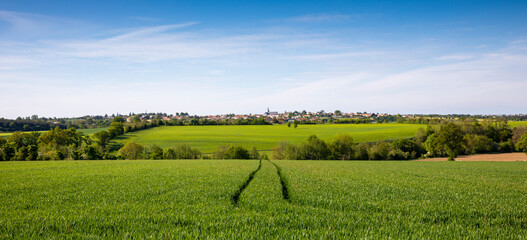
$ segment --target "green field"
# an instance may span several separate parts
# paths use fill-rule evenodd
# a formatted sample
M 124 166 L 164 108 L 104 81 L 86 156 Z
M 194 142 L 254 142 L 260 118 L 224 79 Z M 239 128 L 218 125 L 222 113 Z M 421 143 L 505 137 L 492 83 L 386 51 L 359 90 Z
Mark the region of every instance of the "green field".
M 511 121 L 507 123 L 512 127 L 521 126 L 527 126 L 527 121 Z
M 77 129 L 77 131 L 79 131 L 85 134 L 85 135 L 89 135 L 100 131 L 104 131 L 108 129 L 109 128 L 93 128 L 91 129 Z M 0 133 L 0 137 L 6 137 L 6 138 L 12 135 L 12 133 L 10 132 L 8 133 Z M 49 131 L 37 131 L 40 132 L 41 134 Z
M 394 139 L 406 138 L 415 136 L 417 129 L 427 125 L 409 124 L 321 124 L 319 125 L 299 125 L 296 129 L 292 127 L 289 128 L 285 125 L 267 125 L 245 126 L 234 125 L 222 126 L 165 126 L 129 133 L 119 136 L 113 140 L 113 144 L 123 145 L 129 141 L 134 141 L 144 145 L 151 145 L 155 144 L 161 147 L 168 147 L 180 144 L 187 144 L 205 153 L 213 153 L 220 145 L 231 145 L 238 144 L 248 148 L 254 146 L 261 151 L 269 151 L 281 141 L 286 140 L 292 143 L 304 142 L 310 135 L 315 134 L 320 138 L 326 140 L 330 140 L 339 134 L 344 133 L 350 134 L 356 142 L 369 142 Z
M 152 238 L 180 239 L 188 238 L 325 239 L 359 238 L 378 239 L 488 239 L 523 239 L 527 234 L 527 164 L 523 162 L 390 162 L 324 161 L 273 161 L 280 167 L 288 198 L 284 198 L 283 185 L 274 165 L 268 161 L 259 162 L 254 160 L 152 160 L 148 161 L 90 161 L 0 162 L 0 238 L 42 239 L 73 238 L 135 239 Z M 246 184 L 236 203 L 232 198 Z M 251 182 L 247 181 L 249 175 L 257 169 Z

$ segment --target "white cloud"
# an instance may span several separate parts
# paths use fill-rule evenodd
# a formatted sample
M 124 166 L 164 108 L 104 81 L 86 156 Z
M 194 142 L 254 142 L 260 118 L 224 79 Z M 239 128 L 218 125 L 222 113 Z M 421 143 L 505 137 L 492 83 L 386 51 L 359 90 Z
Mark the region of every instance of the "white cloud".
M 473 56 L 469 55 L 445 55 L 447 56 L 442 56 L 434 59 L 437 60 L 453 60 L 457 61 L 468 60 L 473 58 Z
M 363 42 L 357 45 L 331 33 L 270 28 L 266 29 L 245 29 L 234 32 L 223 29 L 204 29 L 196 21 L 184 23 L 123 30 L 101 37 L 42 38 L 37 41 L 0 41 L 0 108 L 4 117 L 27 116 L 33 114 L 44 116 L 73 116 L 122 112 L 138 112 L 146 110 L 160 112 L 186 112 L 198 114 L 260 112 L 267 106 L 279 111 L 304 109 L 313 111 L 336 109 L 351 111 L 442 113 L 514 113 L 525 108 L 527 85 L 527 55 L 524 42 L 519 41 L 500 51 L 456 52 L 438 48 L 421 51 L 425 46 L 373 45 Z M 321 15 L 309 15 L 296 20 L 309 21 L 330 21 L 348 17 L 332 17 Z M 9 20 L 20 29 L 26 28 L 23 20 Z M 15 13 L 14 16 L 29 20 L 35 17 Z

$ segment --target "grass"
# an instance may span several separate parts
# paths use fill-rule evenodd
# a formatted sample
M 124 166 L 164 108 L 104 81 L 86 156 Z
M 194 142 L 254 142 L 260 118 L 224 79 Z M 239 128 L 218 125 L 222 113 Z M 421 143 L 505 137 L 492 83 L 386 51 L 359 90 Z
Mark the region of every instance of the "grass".
M 86 135 L 90 135 L 97 132 L 102 131 L 104 131 L 108 129 L 109 128 L 94 128 L 90 129 L 77 129 L 77 131 L 79 131 L 85 134 Z M 12 132 L 8 132 L 10 133 L 0 133 L 0 137 L 4 137 L 6 138 L 12 135 Z M 47 132 L 49 131 L 37 131 L 40 132 L 42 134 Z
M 315 134 L 322 139 L 329 141 L 339 134 L 344 133 L 350 134 L 356 142 L 366 142 L 413 137 L 418 128 L 427 126 L 415 124 L 326 124 L 322 125 L 299 125 L 296 129 L 292 127 L 289 128 L 285 125 L 229 126 L 164 126 L 125 134 L 116 138 L 111 143 L 123 146 L 127 141 L 134 141 L 144 145 L 150 146 L 154 144 L 164 148 L 180 144 L 187 144 L 205 153 L 213 153 L 220 145 L 230 145 L 239 144 L 249 149 L 254 146 L 261 151 L 269 151 L 281 141 L 284 140 L 294 143 L 305 142 L 309 135 Z
M 513 127 L 520 126 L 527 126 L 527 121 L 509 121 L 508 123 L 511 127 L 515 128 Z
M 391 162 L 321 161 L 274 161 L 281 169 L 281 178 L 276 167 L 269 161 L 258 162 L 253 160 L 205 160 L 173 161 L 154 160 L 150 161 L 68 161 L 46 162 L 0 162 L 0 238 L 46 239 L 53 238 L 136 238 L 210 238 L 233 239 L 247 238 L 260 239 L 340 239 L 344 238 L 379 239 L 449 239 L 456 238 L 479 239 L 516 239 L 527 236 L 527 164 L 522 162 Z M 233 203 L 232 196 L 245 185 L 237 204 Z M 282 181 L 287 183 L 289 199 L 284 199 Z M 256 170 L 250 182 L 247 177 Z

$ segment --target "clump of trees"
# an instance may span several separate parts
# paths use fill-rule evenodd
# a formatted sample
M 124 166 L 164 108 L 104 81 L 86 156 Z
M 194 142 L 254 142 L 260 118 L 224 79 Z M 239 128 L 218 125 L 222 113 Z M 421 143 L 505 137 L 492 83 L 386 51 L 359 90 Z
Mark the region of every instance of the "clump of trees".
M 327 143 L 314 135 L 309 137 L 306 142 L 298 144 L 291 144 L 287 142 L 280 142 L 273 150 L 272 158 L 277 159 L 304 160 L 399 160 L 415 159 L 422 157 L 446 157 L 450 160 L 454 160 L 458 155 L 498 152 L 504 152 L 523 151 L 527 153 L 527 127 L 517 127 L 513 129 L 505 122 L 498 121 L 494 122 L 461 121 L 457 122 L 442 122 L 438 124 L 428 125 L 426 129 L 420 128 L 413 139 L 402 139 L 394 141 L 382 141 L 374 143 L 354 143 L 352 137 L 348 135 L 340 135 Z
M 155 160 L 168 159 L 200 159 L 204 157 L 204 156 L 199 150 L 191 148 L 190 146 L 182 144 L 172 147 L 162 148 L 156 145 L 149 147 L 145 147 L 139 143 L 131 142 L 127 142 L 123 147 L 118 150 L 117 158 L 122 159 L 134 160 L 139 159 L 151 159 Z
M 398 140 L 390 143 L 383 141 L 375 143 L 354 143 L 352 137 L 346 133 L 335 137 L 332 141 L 328 143 L 314 135 L 310 136 L 306 142 L 298 144 L 291 144 L 286 142 L 282 142 L 274 148 L 272 157 L 275 159 L 304 160 L 402 160 L 416 158 L 420 157 L 424 153 L 424 149 L 417 143 L 413 140 L 405 139 Z
M 249 150 L 239 145 L 223 145 L 218 148 L 216 152 L 213 153 L 213 158 L 216 159 L 268 159 L 268 158 L 266 154 L 260 154 L 254 146 Z

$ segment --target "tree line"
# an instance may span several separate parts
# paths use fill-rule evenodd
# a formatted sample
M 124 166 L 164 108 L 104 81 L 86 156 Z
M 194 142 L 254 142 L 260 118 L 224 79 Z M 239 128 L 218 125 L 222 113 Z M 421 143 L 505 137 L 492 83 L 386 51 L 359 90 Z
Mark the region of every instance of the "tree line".
M 520 126 L 513 128 L 505 121 L 483 122 L 466 120 L 454 122 L 442 122 L 438 124 L 429 124 L 426 128 L 420 128 L 414 138 L 391 141 L 382 141 L 371 143 L 355 143 L 350 135 L 339 135 L 327 143 L 315 135 L 310 136 L 304 143 L 294 144 L 283 141 L 273 148 L 272 159 L 311 160 L 404 160 L 425 157 L 448 157 L 452 160 L 459 155 L 496 152 L 507 152 L 522 151 L 527 153 L 527 126 Z M 138 119 L 126 123 L 123 117 L 115 117 L 107 131 L 100 131 L 90 136 L 86 136 L 73 128 L 63 129 L 56 127 L 45 133 L 33 132 L 15 132 L 8 138 L 0 138 L 0 161 L 17 160 L 53 160 L 136 159 L 206 159 L 212 157 L 186 145 L 181 145 L 165 148 L 157 146 L 145 147 L 138 143 L 130 142 L 119 148 L 112 148 L 110 140 L 125 133 L 159 126 L 166 122 L 159 120 L 147 121 Z M 231 146 L 221 146 L 211 156 L 215 159 L 265 159 L 270 158 L 265 154 L 260 154 L 255 147 L 250 150 L 238 145 Z M 117 150 L 117 154 L 111 154 Z
M 444 122 L 433 125 L 428 125 L 426 129 L 420 128 L 413 139 L 401 139 L 393 141 L 381 141 L 373 143 L 355 143 L 350 135 L 345 134 L 337 136 L 331 142 L 326 142 L 314 135 L 310 136 L 305 143 L 293 144 L 284 141 L 274 148 L 272 156 L 275 159 L 304 160 L 400 160 L 415 159 L 423 157 L 448 157 L 451 161 L 459 155 L 498 152 L 509 152 L 522 151 L 527 153 L 527 126 L 519 126 L 513 129 L 505 122 L 486 122 L 482 123 L 467 121 L 459 122 Z

